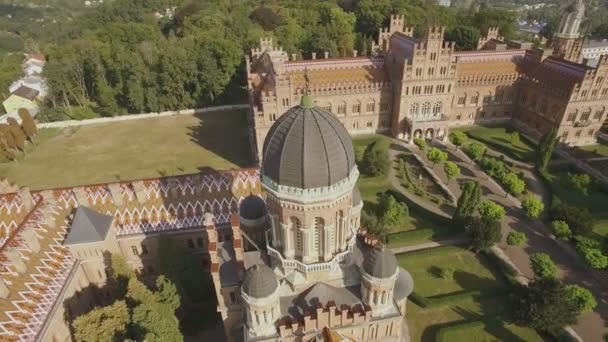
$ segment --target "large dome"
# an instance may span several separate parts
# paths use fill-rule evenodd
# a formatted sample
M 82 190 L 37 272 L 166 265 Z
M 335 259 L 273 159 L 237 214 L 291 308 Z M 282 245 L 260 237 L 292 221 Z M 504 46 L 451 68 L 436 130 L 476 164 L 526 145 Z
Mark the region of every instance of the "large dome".
M 335 116 L 328 112 L 315 106 L 309 96 L 304 96 L 301 105 L 291 108 L 274 123 L 266 137 L 263 150 L 262 174 L 280 185 L 306 189 L 322 187 L 327 187 L 347 178 L 355 165 L 355 156 L 351 136 Z

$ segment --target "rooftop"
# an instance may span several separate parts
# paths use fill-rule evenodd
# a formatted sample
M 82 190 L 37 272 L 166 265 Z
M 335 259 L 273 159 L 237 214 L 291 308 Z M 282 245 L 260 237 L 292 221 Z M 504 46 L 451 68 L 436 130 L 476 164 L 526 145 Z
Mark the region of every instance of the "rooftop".
M 39 93 L 39 91 L 28 87 L 26 86 L 21 86 L 11 94 L 24 98 L 25 98 L 31 101 L 35 100 Z
M 105 215 L 83 206 L 79 206 L 76 211 L 75 215 L 69 230 L 65 243 L 67 245 L 92 242 L 99 242 L 104 240 L 111 226 L 113 219 L 113 217 L 109 215 Z

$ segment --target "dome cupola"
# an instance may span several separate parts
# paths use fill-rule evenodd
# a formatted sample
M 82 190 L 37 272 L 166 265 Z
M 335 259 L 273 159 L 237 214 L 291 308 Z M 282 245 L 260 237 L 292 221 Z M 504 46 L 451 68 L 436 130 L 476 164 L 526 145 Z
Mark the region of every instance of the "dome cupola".
M 349 177 L 355 165 L 355 155 L 351 137 L 340 121 L 332 114 L 314 105 L 312 98 L 307 95 L 302 98 L 301 104 L 290 109 L 276 121 L 270 129 L 264 142 L 262 169 L 263 176 L 268 178 L 280 185 L 303 189 L 310 189 L 331 186 Z
M 242 291 L 247 295 L 253 298 L 264 298 L 273 294 L 278 287 L 278 281 L 276 276 L 272 270 L 266 265 L 257 264 L 252 266 L 246 271 L 242 285 Z
M 366 273 L 373 277 L 382 279 L 392 277 L 397 271 L 397 262 L 394 254 L 387 248 L 383 246 L 379 248 L 374 248 L 370 250 L 365 254 L 362 266 Z

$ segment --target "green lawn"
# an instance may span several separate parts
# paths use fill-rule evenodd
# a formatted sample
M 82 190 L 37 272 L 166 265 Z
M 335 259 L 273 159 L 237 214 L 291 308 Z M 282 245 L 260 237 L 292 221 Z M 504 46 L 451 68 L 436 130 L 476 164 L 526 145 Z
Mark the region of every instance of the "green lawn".
M 512 341 L 542 341 L 542 337 L 533 330 L 513 324 L 506 324 L 502 321 L 491 321 L 493 322 L 476 321 L 472 324 L 461 324 L 451 329 L 447 329 L 443 335 L 443 341 L 465 341 L 469 342 Z
M 593 158 L 594 157 L 608 157 L 608 144 L 604 143 L 599 143 L 594 145 L 582 146 L 575 148 L 576 149 L 588 152 L 588 153 L 584 156 Z
M 515 159 L 522 161 L 531 161 L 535 160 L 535 146 L 520 135 L 519 139 L 513 140 L 511 137 L 511 133 L 517 131 L 511 128 L 499 127 L 479 127 L 469 127 L 453 129 L 453 131 L 456 130 L 465 132 L 469 138 L 483 143 L 487 145 L 491 148 L 503 153 Z
M 569 205 L 587 208 L 593 213 L 597 214 L 605 212 L 608 212 L 608 193 L 600 191 L 597 186 L 590 185 L 587 195 L 570 187 L 568 184 L 568 170 L 551 170 L 549 177 L 552 192 L 556 199 Z M 577 173 L 577 171 L 569 171 L 572 173 Z
M 0 177 L 5 177 L 21 186 L 28 186 L 33 189 L 41 189 L 70 186 L 180 174 L 194 173 L 207 168 L 218 170 L 251 166 L 249 140 L 247 132 L 246 112 L 242 111 L 228 111 L 195 115 L 184 115 L 118 122 L 59 129 L 46 129 L 41 131 L 31 151 L 17 162 L 0 163 Z
M 492 271 L 491 266 L 483 257 L 479 257 L 464 249 L 456 247 L 441 247 L 431 250 L 421 251 L 397 255 L 399 264 L 410 272 L 414 280 L 414 288 L 417 294 L 430 297 L 435 296 L 444 296 L 455 293 L 472 290 L 480 290 L 481 294 L 464 297 L 456 301 L 437 306 L 423 308 L 410 301 L 407 305 L 407 316 L 412 341 L 435 341 L 436 334 L 442 328 L 467 321 L 478 320 L 483 322 L 485 328 L 479 327 L 472 327 L 463 331 L 454 332 L 455 337 L 447 341 L 543 341 L 534 330 L 507 324 L 509 316 L 509 307 L 506 295 L 497 295 L 492 290 L 508 286 L 500 275 Z M 443 267 L 451 268 L 455 271 L 453 280 L 442 279 L 438 274 L 438 270 Z

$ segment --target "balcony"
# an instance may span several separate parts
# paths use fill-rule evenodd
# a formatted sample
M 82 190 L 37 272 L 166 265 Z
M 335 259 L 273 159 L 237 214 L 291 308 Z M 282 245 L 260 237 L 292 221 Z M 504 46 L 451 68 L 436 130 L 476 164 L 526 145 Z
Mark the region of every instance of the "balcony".
M 586 120 L 584 121 L 578 121 L 574 123 L 574 127 L 586 127 L 590 125 L 591 123 L 591 121 L 590 120 Z
M 427 116 L 426 116 L 419 114 L 413 117 L 408 115 L 406 118 L 407 121 L 411 123 L 430 122 L 435 122 L 448 121 L 449 117 L 445 114 L 439 113 L 441 114 L 434 114 L 436 115 L 431 114 Z

